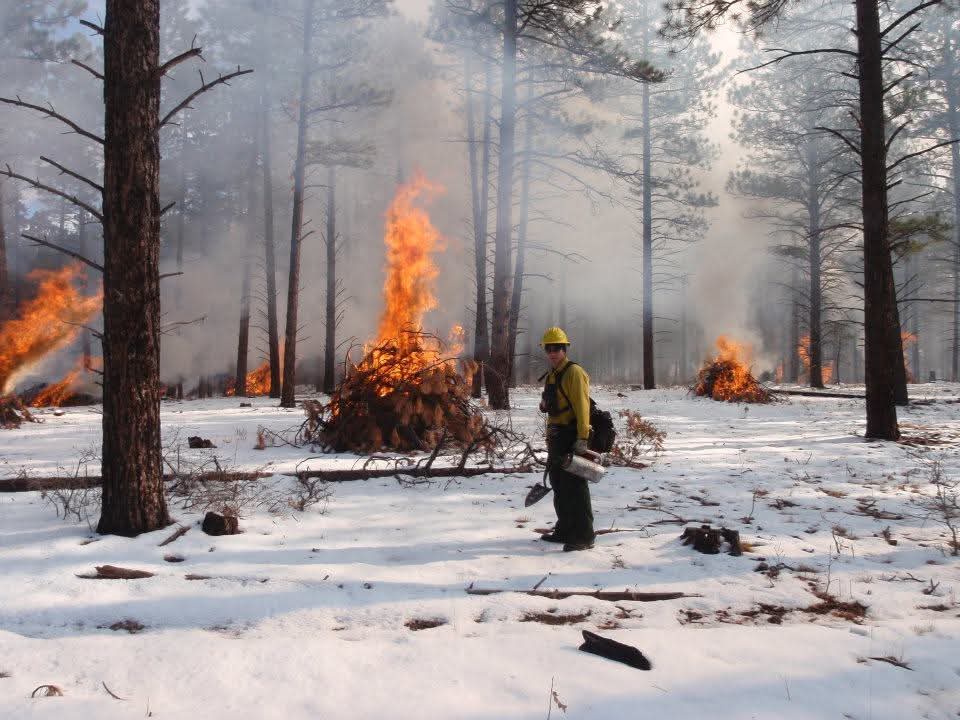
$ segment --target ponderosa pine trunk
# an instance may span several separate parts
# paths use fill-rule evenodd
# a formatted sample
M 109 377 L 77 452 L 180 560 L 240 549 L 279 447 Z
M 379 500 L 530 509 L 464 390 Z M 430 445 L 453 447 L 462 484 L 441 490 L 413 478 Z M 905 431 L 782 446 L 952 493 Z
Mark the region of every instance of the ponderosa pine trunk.
M 649 83 L 642 83 L 642 145 L 643 149 L 642 168 L 643 177 L 642 186 L 642 280 L 643 288 L 642 329 L 643 385 L 645 389 L 655 389 L 654 346 L 653 281 L 652 194 L 650 103 Z M 644 57 L 647 57 L 647 28 L 643 27 Z
M 800 306 L 798 300 L 800 279 L 797 268 L 793 266 L 791 281 L 791 316 L 788 355 L 787 375 L 786 380 L 792 383 L 798 383 L 800 375 L 799 347 L 800 341 Z
M 331 165 L 328 169 L 327 186 L 327 197 L 326 236 L 325 240 L 326 252 L 325 342 L 324 357 L 323 392 L 333 394 L 335 387 L 335 368 L 337 313 L 337 239 L 336 216 L 336 169 Z
M 489 406 L 499 410 L 509 409 L 509 324 L 510 318 L 512 217 L 516 104 L 517 6 L 517 0 L 505 0 L 504 11 L 500 135 L 497 198 L 497 216 L 495 238 L 492 337 L 490 371 L 486 377 Z
M 468 143 L 474 240 L 475 280 L 476 292 L 475 307 L 474 344 L 473 358 L 477 365 L 477 370 L 473 376 L 472 397 L 481 397 L 486 367 L 490 354 L 490 343 L 487 301 L 487 257 L 489 202 L 490 141 L 492 119 L 492 70 L 489 62 L 484 62 L 485 72 L 482 135 L 480 140 L 481 150 L 479 162 L 477 156 L 477 142 L 472 83 L 472 69 L 468 52 L 465 62 Z
M 274 206 L 270 144 L 269 109 L 271 104 L 265 88 L 261 97 L 261 116 L 263 180 L 264 226 L 264 238 L 266 309 L 268 340 L 268 355 L 270 366 L 270 387 L 269 394 L 271 398 L 279 398 L 281 389 L 281 369 L 277 301 L 275 233 L 274 228 Z
M 0 323 L 4 322 L 10 318 L 13 312 L 13 294 L 10 279 L 11 275 L 8 268 L 6 235 L 4 219 L 5 215 L 4 200 L 4 185 L 0 180 Z
M 856 0 L 856 32 L 858 48 L 858 61 L 860 148 L 862 179 L 865 353 L 866 403 L 866 437 L 874 439 L 895 440 L 899 437 L 896 406 L 897 366 L 902 367 L 903 362 L 889 242 L 889 227 L 887 185 L 887 154 L 885 130 L 883 62 L 878 0 Z
M 953 305 L 951 361 L 951 380 L 955 382 L 960 381 L 960 144 L 954 143 L 951 147 L 951 163 L 953 198 Z M 947 70 L 946 75 L 949 79 L 947 86 L 947 106 L 948 126 L 951 137 L 956 138 L 960 137 L 960 84 L 957 73 L 957 53 L 958 43 L 951 42 L 948 36 L 945 46 L 944 59 Z
M 303 206 L 307 121 L 311 70 L 311 58 L 314 0 L 305 0 L 301 74 L 296 155 L 294 171 L 294 187 L 291 232 L 291 239 L 283 365 L 280 407 L 295 407 L 295 388 L 296 344 L 297 336 L 301 246 L 303 222 Z
M 821 207 L 819 189 L 819 156 L 815 143 L 818 142 L 814 139 L 808 142 L 806 155 L 807 171 L 807 194 L 808 234 L 809 312 L 808 318 L 809 330 L 808 358 L 809 362 L 809 385 L 813 388 L 823 388 L 822 307 L 822 281 L 821 276 L 822 262 L 821 239 Z
M 530 108 L 534 92 L 533 78 L 531 75 L 526 98 L 527 112 L 525 118 L 524 142 L 521 178 L 520 200 L 516 255 L 511 300 L 509 335 L 509 358 L 510 362 L 509 381 L 510 387 L 516 387 L 516 372 L 515 374 L 517 341 L 524 282 L 525 262 L 525 253 L 529 221 L 531 170 L 531 154 L 533 150 L 533 116 Z
M 246 239 L 243 262 L 240 304 L 240 314 L 236 368 L 235 395 L 240 398 L 247 394 L 246 382 L 248 367 L 250 322 L 251 266 L 256 238 L 256 177 L 258 153 L 257 140 L 255 136 L 252 141 L 250 166 L 247 177 L 248 190 L 246 218 Z
M 159 358 L 160 342 L 160 298 L 159 275 L 160 226 L 159 178 L 160 162 L 159 123 L 160 94 L 159 51 L 160 0 L 106 0 L 103 49 L 105 118 L 103 199 L 104 289 L 102 463 L 102 510 L 97 529 L 98 533 L 132 536 L 164 527 L 170 523 L 162 479 Z
M 81 256 L 89 258 L 92 256 L 88 241 L 88 227 L 89 222 L 86 211 L 79 209 L 78 214 L 78 251 Z M 82 331 L 81 342 L 82 364 L 87 371 L 91 370 L 92 364 L 91 332 L 86 326 Z M 88 273 L 84 272 L 80 281 L 80 291 L 85 295 L 89 286 Z

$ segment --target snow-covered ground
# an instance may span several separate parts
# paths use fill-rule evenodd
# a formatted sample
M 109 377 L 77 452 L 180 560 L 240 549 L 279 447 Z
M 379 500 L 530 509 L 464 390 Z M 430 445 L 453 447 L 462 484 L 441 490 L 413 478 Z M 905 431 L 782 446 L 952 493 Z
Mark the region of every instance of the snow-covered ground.
M 960 563 L 948 554 L 945 530 L 924 506 L 931 493 L 929 462 L 939 456 L 948 477 L 960 477 L 960 386 L 941 383 L 912 387 L 912 395 L 932 400 L 900 411 L 905 435 L 944 443 L 928 446 L 863 442 L 863 400 L 795 397 L 772 406 L 731 405 L 690 398 L 682 389 L 639 392 L 607 387 L 594 394 L 604 408 L 633 408 L 668 432 L 664 453 L 645 471 L 614 469 L 592 490 L 596 527 L 636 530 L 601 535 L 593 551 L 566 554 L 532 532 L 552 522 L 550 498 L 526 510 L 522 499 L 536 476 L 486 476 L 403 488 L 394 478 L 337 484 L 329 500 L 302 513 L 253 511 L 242 518 L 242 535 L 209 538 L 198 527 L 200 512 L 172 511 L 191 531 L 165 547 L 157 547 L 173 528 L 131 539 L 93 536 L 86 525 L 59 520 L 38 493 L 0 494 L 0 718 L 289 718 L 547 718 L 552 686 L 566 711 L 553 704 L 553 718 L 956 718 L 960 712 Z M 260 425 L 279 432 L 299 425 L 302 415 L 262 398 L 241 409 L 236 398 L 163 404 L 164 442 L 186 464 L 216 455 L 223 467 L 283 473 L 313 453 L 289 447 L 253 450 Z M 0 435 L 0 477 L 74 475 L 79 457 L 95 454 L 100 424 L 96 408 L 77 408 Z M 468 595 L 469 587 L 681 591 L 700 597 L 646 603 L 573 597 L 559 601 L 517 593 Z M 679 519 L 737 528 L 753 549 L 742 556 L 703 555 L 679 544 Z M 647 673 L 578 650 L 584 628 L 639 647 L 654 665 Z M 91 580 L 76 577 L 104 563 L 152 571 L 156 576 L 137 580 Z M 539 432 L 534 389 L 516 393 L 514 423 L 532 434 Z M 307 463 L 312 467 L 351 467 L 358 458 L 334 455 Z M 34 688 L 47 683 L 62 687 L 64 697 L 29 699 Z M 211 439 L 217 450 L 185 450 L 189 434 Z M 109 629 L 125 619 L 144 626 L 138 633 Z M 439 627 L 413 631 L 407 622 L 439 620 Z M 292 484 L 279 476 L 264 483 Z

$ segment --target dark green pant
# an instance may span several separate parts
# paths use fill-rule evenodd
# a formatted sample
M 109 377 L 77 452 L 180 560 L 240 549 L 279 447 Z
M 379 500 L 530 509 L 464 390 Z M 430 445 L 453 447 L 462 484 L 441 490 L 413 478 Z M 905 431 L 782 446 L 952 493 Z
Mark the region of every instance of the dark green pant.
M 559 465 L 560 459 L 571 451 L 576 439 L 576 424 L 564 425 L 548 425 L 547 438 L 549 470 L 550 481 L 553 488 L 553 498 L 557 519 L 554 531 L 558 536 L 572 543 L 593 542 L 595 535 L 593 528 L 593 516 L 588 481 L 563 469 Z

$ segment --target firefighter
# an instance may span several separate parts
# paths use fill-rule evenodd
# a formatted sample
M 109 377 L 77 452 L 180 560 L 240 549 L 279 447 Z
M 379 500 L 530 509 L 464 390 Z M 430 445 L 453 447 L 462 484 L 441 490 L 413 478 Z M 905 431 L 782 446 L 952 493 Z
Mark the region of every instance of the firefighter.
M 590 494 L 587 480 L 564 470 L 559 463 L 569 453 L 582 453 L 587 450 L 590 430 L 589 377 L 582 367 L 568 359 L 567 352 L 570 342 L 565 332 L 560 327 L 550 327 L 543 334 L 541 342 L 550 366 L 548 370 L 539 411 L 547 413 L 547 440 L 549 476 L 553 491 L 557 521 L 552 532 L 541 537 L 548 542 L 562 543 L 565 552 L 592 549 L 595 537 Z

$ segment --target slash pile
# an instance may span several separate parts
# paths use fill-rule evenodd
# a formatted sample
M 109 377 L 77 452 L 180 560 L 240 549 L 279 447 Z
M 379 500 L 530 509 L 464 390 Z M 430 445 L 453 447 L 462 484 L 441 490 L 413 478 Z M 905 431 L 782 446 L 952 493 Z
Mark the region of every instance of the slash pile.
M 747 349 L 724 336 L 720 336 L 716 342 L 719 352 L 717 356 L 706 362 L 700 370 L 693 391 L 698 396 L 709 397 L 718 401 L 766 404 L 772 402 L 774 398 L 771 392 L 752 375 L 749 365 L 740 358 L 748 353 Z
M 435 338 L 421 333 L 409 333 L 402 342 L 387 339 L 371 349 L 360 363 L 352 367 L 334 392 L 329 405 L 325 408 L 327 416 L 318 423 L 315 440 L 334 451 L 375 452 L 385 447 L 400 451 L 431 450 L 449 439 L 465 446 L 480 441 L 485 437 L 482 413 L 470 401 L 471 380 L 474 369 L 472 361 L 463 362 L 462 372 L 458 370 L 454 361 L 442 358 L 440 342 Z

